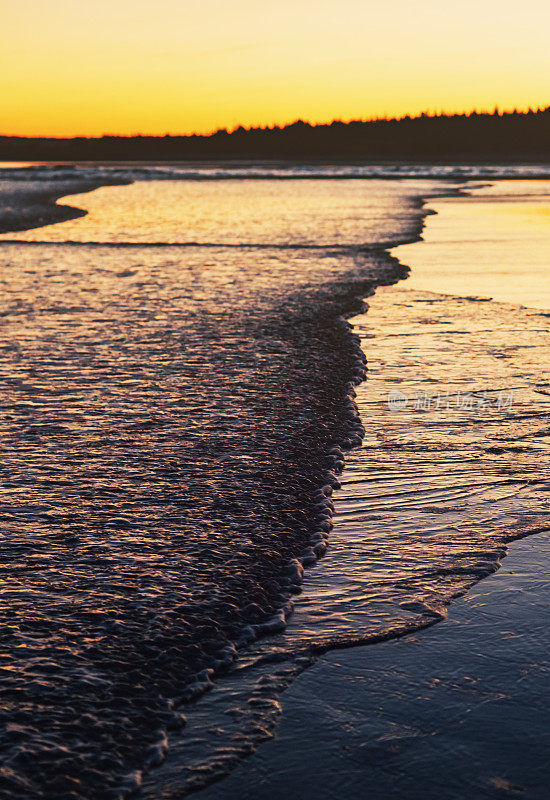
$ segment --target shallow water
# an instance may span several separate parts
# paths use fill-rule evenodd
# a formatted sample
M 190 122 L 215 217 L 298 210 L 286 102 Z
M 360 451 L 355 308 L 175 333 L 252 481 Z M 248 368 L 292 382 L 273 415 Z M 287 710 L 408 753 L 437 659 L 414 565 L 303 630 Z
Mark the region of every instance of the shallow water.
M 417 222 L 415 200 L 424 194 L 437 191 L 434 181 L 337 180 L 316 180 L 290 179 L 284 181 L 235 179 L 228 178 L 222 181 L 201 182 L 176 180 L 142 181 L 126 186 L 105 186 L 91 193 L 75 195 L 59 200 L 89 211 L 85 217 L 14 234 L 2 234 L 0 241 L 102 243 L 112 245 L 146 244 L 153 245 L 185 244 L 317 248 L 370 245 L 393 241 L 408 233 Z
M 504 181 L 489 185 L 471 185 L 457 198 L 440 198 L 429 203 L 429 208 L 437 212 L 430 220 L 423 236 L 422 248 L 414 244 L 399 248 L 394 254 L 412 268 L 409 287 L 422 290 L 435 290 L 452 294 L 481 296 L 503 302 L 545 309 L 550 309 L 550 181 Z
M 16 797 L 112 797 L 136 786 L 141 770 L 163 760 L 167 731 L 183 723 L 176 709 L 197 669 L 229 663 L 243 625 L 262 625 L 280 604 L 289 582 L 283 567 L 306 546 L 314 520 L 311 493 L 325 482 L 324 453 L 346 430 L 343 401 L 355 365 L 352 342 L 337 316 L 353 308 L 375 279 L 391 278 L 392 262 L 357 245 L 413 236 L 420 222 L 419 195 L 429 185 L 290 182 L 276 185 L 256 181 L 247 185 L 158 182 L 103 189 L 76 199 L 91 211 L 86 218 L 4 238 L 0 246 L 2 306 L 0 398 L 5 412 L 0 430 L 3 455 L 0 499 L 2 516 L 0 613 L 3 624 L 3 794 Z M 176 246 L 194 239 L 225 246 Z M 78 237 L 95 244 L 65 244 Z M 338 238 L 338 219 L 349 238 Z M 207 674 L 194 681 L 207 686 Z
M 368 313 L 353 319 L 369 361 L 369 379 L 358 388 L 357 400 L 366 432 L 363 447 L 348 454 L 328 554 L 309 571 L 285 633 L 249 644 L 231 665 L 232 644 L 245 623 L 262 624 L 289 589 L 281 575 L 287 560 L 302 553 L 319 521 L 311 509 L 311 495 L 323 477 L 322 458 L 330 444 L 343 439 L 344 388 L 355 366 L 349 338 L 335 320 L 378 280 L 394 280 L 398 272 L 375 246 L 414 238 L 420 223 L 420 197 L 448 191 L 447 185 L 424 181 L 226 181 L 203 183 L 168 180 L 105 188 L 66 201 L 90 210 L 84 218 L 0 238 L 3 295 L 4 443 L 3 513 L 5 525 L 2 613 L 6 621 L 6 796 L 109 797 L 137 784 L 141 770 L 162 761 L 168 738 L 172 751 L 165 765 L 145 778 L 144 797 L 177 796 L 225 772 L 270 733 L 279 713 L 278 692 L 321 650 L 434 623 L 452 597 L 497 566 L 506 538 L 536 529 L 548 507 L 543 464 L 548 452 L 547 409 L 547 317 L 538 311 L 409 288 L 409 282 L 376 293 Z M 187 728 L 177 735 L 178 717 L 169 701 L 182 700 L 194 667 L 216 662 L 231 668 L 197 704 L 186 706 Z M 389 391 L 407 394 L 405 409 L 388 409 Z M 197 689 L 211 685 L 203 675 Z
M 299 636 L 359 639 L 361 635 L 404 620 L 406 613 L 445 613 L 444 606 L 472 582 L 494 570 L 505 540 L 547 524 L 549 507 L 550 445 L 548 418 L 550 391 L 550 334 L 547 314 L 534 310 L 409 289 L 407 282 L 396 287 L 378 289 L 368 314 L 353 318 L 370 366 L 367 381 L 359 387 L 357 401 L 366 432 L 363 447 L 348 454 L 341 490 L 335 494 L 336 517 L 330 553 L 310 575 L 292 624 Z

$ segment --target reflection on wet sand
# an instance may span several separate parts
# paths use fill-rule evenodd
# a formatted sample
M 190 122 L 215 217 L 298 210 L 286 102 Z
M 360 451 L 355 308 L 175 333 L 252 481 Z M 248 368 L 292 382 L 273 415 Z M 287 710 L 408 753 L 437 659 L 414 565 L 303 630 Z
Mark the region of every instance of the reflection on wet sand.
M 459 197 L 447 197 L 429 201 L 428 207 L 438 213 L 428 218 L 421 245 L 415 243 L 397 248 L 392 253 L 411 268 L 409 288 L 478 297 L 550 310 L 550 181 L 514 180 L 482 185 L 469 184 Z
M 550 348 L 547 314 L 536 310 L 412 290 L 406 284 L 378 290 L 367 314 L 354 318 L 369 364 L 368 380 L 359 387 L 357 401 L 366 432 L 363 447 L 348 456 L 342 489 L 335 497 L 337 516 L 329 553 L 309 577 L 293 623 L 303 633 L 357 638 L 380 625 L 392 625 L 406 613 L 443 613 L 443 606 L 477 579 L 495 569 L 505 541 L 547 524 L 550 438 L 548 432 Z M 406 406 L 391 409 L 387 399 L 397 392 L 407 399 Z

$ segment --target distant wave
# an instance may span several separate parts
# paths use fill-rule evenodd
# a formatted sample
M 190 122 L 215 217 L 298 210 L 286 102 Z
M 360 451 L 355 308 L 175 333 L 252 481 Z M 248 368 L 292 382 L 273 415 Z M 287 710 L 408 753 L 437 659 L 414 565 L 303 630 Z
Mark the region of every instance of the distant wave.
M 468 164 L 462 165 L 439 165 L 390 163 L 386 164 L 338 165 L 333 164 L 284 166 L 279 164 L 264 164 L 260 163 L 242 165 L 214 163 L 201 166 L 167 165 L 126 166 L 122 165 L 48 164 L 0 168 L 0 179 L 14 181 L 51 181 L 82 180 L 114 182 L 122 182 L 138 180 L 196 180 L 251 179 L 346 179 L 391 178 L 464 179 L 482 180 L 489 179 L 521 179 L 550 178 L 550 165 L 531 164 L 501 165 Z
M 297 251 L 305 250 L 314 251 L 329 251 L 334 254 L 356 256 L 360 258 L 372 253 L 386 250 L 397 245 L 395 241 L 381 242 L 374 245 L 342 245 L 331 243 L 320 244 L 302 243 L 275 243 L 203 242 L 191 241 L 185 242 L 171 241 L 157 241 L 151 242 L 129 241 L 116 242 L 108 241 L 90 241 L 68 240 L 58 241 L 21 239 L 15 238 L 0 238 L 0 245 L 56 246 L 127 249 L 140 248 L 190 248 L 254 250 Z

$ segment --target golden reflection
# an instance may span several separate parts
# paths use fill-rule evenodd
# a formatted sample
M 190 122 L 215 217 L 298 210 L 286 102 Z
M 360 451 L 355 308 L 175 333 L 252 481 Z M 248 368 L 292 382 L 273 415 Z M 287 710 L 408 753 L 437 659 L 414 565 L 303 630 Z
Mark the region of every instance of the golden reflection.
M 460 295 L 481 295 L 505 302 L 540 308 L 550 308 L 550 181 L 499 181 L 489 187 L 467 188 L 469 196 L 457 198 L 441 198 L 428 204 L 438 215 L 428 217 L 422 242 L 395 248 L 393 253 L 412 270 L 408 285 L 415 289 L 433 289 L 435 278 L 438 290 L 444 293 Z

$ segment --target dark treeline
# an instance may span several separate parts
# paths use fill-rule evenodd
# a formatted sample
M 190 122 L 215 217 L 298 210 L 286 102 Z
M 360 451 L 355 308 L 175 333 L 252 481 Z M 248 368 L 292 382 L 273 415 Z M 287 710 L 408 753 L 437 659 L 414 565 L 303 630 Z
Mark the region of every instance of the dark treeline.
M 98 138 L 46 138 L 0 137 L 0 160 L 80 161 L 84 160 L 117 161 L 196 161 L 208 159 L 327 160 L 388 160 L 459 161 L 463 160 L 504 161 L 544 161 L 550 158 L 550 107 L 539 111 L 479 113 L 409 117 L 312 125 L 300 120 L 284 127 L 220 130 L 210 135 L 172 136 L 105 136 Z

